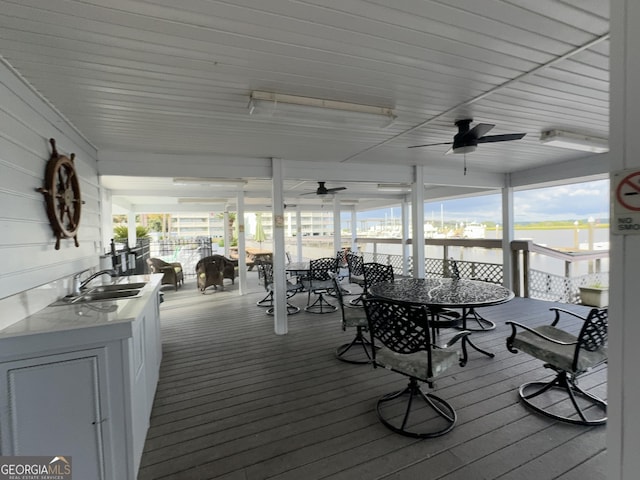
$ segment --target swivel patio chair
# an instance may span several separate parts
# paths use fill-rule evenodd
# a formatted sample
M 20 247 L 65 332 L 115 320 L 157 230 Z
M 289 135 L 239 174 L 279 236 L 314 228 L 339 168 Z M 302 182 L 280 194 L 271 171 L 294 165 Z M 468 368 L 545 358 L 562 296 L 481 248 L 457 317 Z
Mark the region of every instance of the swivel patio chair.
M 325 296 L 336 287 L 329 273 L 335 273 L 337 269 L 337 258 L 325 257 L 323 258 L 309 260 L 309 274 L 301 279 L 302 284 L 308 292 L 308 299 L 305 311 L 318 314 L 328 313 L 336 311 L 338 307 L 332 304 L 326 300 Z M 316 300 L 311 304 L 311 294 L 317 295 Z
M 464 328 L 473 332 L 478 332 L 496 329 L 496 324 L 492 321 L 485 318 L 477 312 L 475 308 L 471 307 L 472 308 L 463 308 L 462 315 L 459 314 L 450 310 L 446 311 L 451 318 L 461 318 L 464 324 Z M 449 262 L 451 278 L 458 279 L 462 277 L 456 260 L 450 257 Z M 469 327 L 467 323 L 469 319 L 476 321 L 476 327 Z M 471 280 L 487 281 L 482 279 L 474 277 L 470 277 Z M 455 315 L 451 315 L 452 312 Z
M 381 422 L 388 428 L 397 433 L 414 438 L 433 438 L 447 433 L 454 427 L 457 417 L 455 410 L 448 402 L 431 393 L 425 393 L 418 382 L 425 382 L 429 388 L 433 388 L 435 379 L 449 369 L 459 364 L 459 353 L 450 348 L 455 342 L 471 333 L 463 331 L 454 336 L 446 346 L 438 347 L 432 343 L 429 315 L 426 307 L 377 298 L 365 297 L 363 301 L 366 313 L 371 342 L 374 368 L 380 366 L 409 377 L 408 385 L 404 389 L 383 395 L 377 402 L 377 415 Z
M 372 362 L 372 346 L 369 340 L 364 334 L 367 330 L 368 326 L 366 314 L 363 307 L 359 306 L 354 306 L 349 304 L 345 305 L 338 277 L 333 275 L 336 295 L 342 316 L 342 328 L 344 332 L 349 328 L 356 328 L 356 334 L 351 342 L 340 345 L 335 352 L 336 357 L 341 361 L 354 364 L 366 364 Z
M 363 257 L 352 252 L 348 252 L 346 257 L 349 274 L 349 282 L 358 285 L 363 291 L 355 298 L 350 300 L 350 305 L 361 305 L 364 294 L 365 293 L 364 288 L 365 283 L 363 266 L 364 262 Z
M 263 279 L 265 290 L 268 292 L 266 297 L 257 303 L 258 306 L 264 307 L 268 307 L 266 312 L 269 316 L 274 314 L 273 293 L 274 293 L 273 276 L 273 267 L 272 263 L 258 260 L 256 263 L 259 274 Z M 295 284 L 287 280 L 286 283 L 287 315 L 291 315 L 300 312 L 300 307 L 291 304 L 288 300 L 302 289 L 302 284 Z
M 348 250 L 343 249 L 336 252 L 336 258 L 336 272 L 335 272 L 338 277 L 339 283 L 341 286 L 342 293 L 346 295 L 352 293 L 341 284 L 342 280 L 348 276 L 348 266 L 346 258 Z
M 540 381 L 524 383 L 519 389 L 519 395 L 525 405 L 537 412 L 557 420 L 574 424 L 591 426 L 605 424 L 607 420 L 606 413 L 607 405 L 606 401 L 584 390 L 577 385 L 579 376 L 594 367 L 604 364 L 607 360 L 608 309 L 593 308 L 585 318 L 571 311 L 558 308 L 551 308 L 555 313 L 555 319 L 551 324 L 533 328 L 514 322 L 507 322 L 513 330 L 506 342 L 508 350 L 513 353 L 517 353 L 518 349 L 545 362 L 544 366 L 555 371 L 557 375 L 550 381 Z M 584 322 L 577 336 L 557 327 L 562 314 L 578 318 Z M 563 401 L 558 401 L 558 395 L 552 395 L 551 392 L 561 393 Z
M 393 268 L 391 265 L 382 264 L 382 263 L 371 262 L 371 263 L 363 263 L 364 291 L 364 296 L 368 295 L 368 289 L 377 282 L 394 282 L 395 278 Z

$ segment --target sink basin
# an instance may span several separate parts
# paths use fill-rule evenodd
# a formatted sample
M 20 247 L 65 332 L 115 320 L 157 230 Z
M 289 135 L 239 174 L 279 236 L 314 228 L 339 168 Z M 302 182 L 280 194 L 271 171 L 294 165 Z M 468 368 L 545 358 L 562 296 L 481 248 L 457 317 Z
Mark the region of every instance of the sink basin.
M 129 289 L 131 290 L 108 291 L 100 291 L 92 290 L 73 299 L 71 303 L 87 302 L 116 299 L 127 298 L 134 297 L 140 293 L 140 289 Z
M 67 296 L 51 305 L 55 306 L 74 305 L 86 303 L 121 299 L 134 298 L 141 296 L 141 289 L 124 289 L 108 291 L 98 291 L 98 289 L 103 287 L 98 287 L 77 296 Z
M 140 289 L 144 287 L 147 283 L 141 282 L 137 283 L 128 283 L 105 285 L 91 288 L 87 290 L 87 293 L 104 292 L 115 292 L 131 290 Z

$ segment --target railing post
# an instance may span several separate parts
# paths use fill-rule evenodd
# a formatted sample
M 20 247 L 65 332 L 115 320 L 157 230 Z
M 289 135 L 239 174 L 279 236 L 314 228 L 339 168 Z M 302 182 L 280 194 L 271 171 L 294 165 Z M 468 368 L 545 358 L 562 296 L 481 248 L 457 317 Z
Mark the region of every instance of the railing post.
M 515 296 L 520 296 L 521 288 L 520 267 L 519 254 L 519 250 L 512 250 L 512 254 L 513 274 L 512 280 L 513 288 Z
M 443 245 L 443 273 L 442 271 L 443 276 L 446 276 L 448 269 L 449 271 L 448 264 L 449 259 L 448 250 L 448 245 Z
M 523 271 L 523 295 L 525 298 L 529 298 L 529 286 L 530 252 L 528 251 L 523 251 L 523 265 L 522 269 Z

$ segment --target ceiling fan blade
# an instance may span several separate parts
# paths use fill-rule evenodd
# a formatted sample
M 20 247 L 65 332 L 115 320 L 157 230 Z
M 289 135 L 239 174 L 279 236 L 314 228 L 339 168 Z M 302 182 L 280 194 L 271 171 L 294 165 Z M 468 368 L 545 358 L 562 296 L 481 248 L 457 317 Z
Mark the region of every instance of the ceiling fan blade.
M 327 193 L 331 193 L 347 189 L 347 187 L 335 187 L 333 188 L 329 188 L 327 189 Z
M 443 142 L 441 143 L 427 144 L 421 145 L 409 146 L 406 148 L 416 148 L 432 146 L 446 145 L 450 145 L 454 143 L 452 142 Z
M 507 134 L 487 136 L 482 137 L 477 139 L 478 143 L 487 143 L 500 142 L 518 140 L 523 138 L 527 133 L 517 133 L 515 134 Z
M 496 126 L 493 124 L 479 123 L 471 129 L 464 135 L 465 137 L 470 136 L 473 138 L 478 138 L 482 137 L 492 129 Z
M 309 192 L 301 193 L 298 195 L 302 196 L 307 195 L 316 195 L 317 193 L 316 191 L 313 191 Z
M 450 148 L 445 153 L 445 155 L 453 154 L 454 152 L 454 148 L 452 147 Z

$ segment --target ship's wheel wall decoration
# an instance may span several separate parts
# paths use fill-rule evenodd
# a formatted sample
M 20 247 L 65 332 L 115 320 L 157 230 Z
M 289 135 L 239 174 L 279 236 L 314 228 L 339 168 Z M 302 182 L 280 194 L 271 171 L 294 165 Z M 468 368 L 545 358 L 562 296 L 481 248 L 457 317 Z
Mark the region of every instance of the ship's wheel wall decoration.
M 75 154 L 71 153 L 70 157 L 58 154 L 54 138 L 50 140 L 52 151 L 51 156 L 46 166 L 45 179 L 45 185 L 37 190 L 45 195 L 47 214 L 56 238 L 55 250 L 60 249 L 60 238 L 74 238 L 75 247 L 79 247 L 77 232 L 79 227 L 82 201 L 80 191 L 79 179 L 76 173 L 74 162 Z

